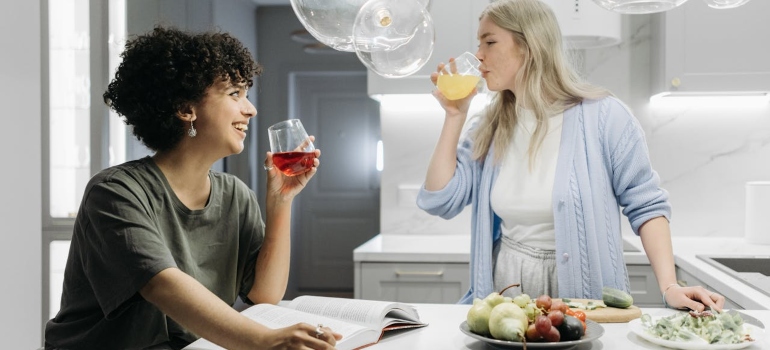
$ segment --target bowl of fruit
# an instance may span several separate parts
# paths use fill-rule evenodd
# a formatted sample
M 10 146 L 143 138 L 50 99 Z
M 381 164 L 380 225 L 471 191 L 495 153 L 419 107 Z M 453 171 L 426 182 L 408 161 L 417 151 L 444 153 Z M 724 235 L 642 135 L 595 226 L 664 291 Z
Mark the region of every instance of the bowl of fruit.
M 533 300 L 528 294 L 521 294 L 513 298 L 501 295 L 504 290 L 499 293 L 493 292 L 483 299 L 476 298 L 466 317 L 466 321 L 461 323 L 460 329 L 464 334 L 498 348 L 515 349 L 568 349 L 597 339 L 605 333 L 603 327 L 596 322 L 587 319 L 584 311 L 571 309 L 566 303 L 559 299 L 553 299 L 547 295 L 542 295 Z

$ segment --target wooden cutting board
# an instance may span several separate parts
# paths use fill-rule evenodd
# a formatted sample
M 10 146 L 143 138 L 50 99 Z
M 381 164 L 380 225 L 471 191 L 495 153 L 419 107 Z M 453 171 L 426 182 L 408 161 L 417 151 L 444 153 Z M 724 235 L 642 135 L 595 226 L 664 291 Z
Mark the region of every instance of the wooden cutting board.
M 638 307 L 632 305 L 626 309 L 611 307 L 599 308 L 592 310 L 580 310 L 586 312 L 586 318 L 594 321 L 598 323 L 626 323 L 634 319 L 641 317 L 642 313 Z M 578 299 L 570 298 L 571 301 L 587 304 L 590 301 L 602 303 L 601 300 Z

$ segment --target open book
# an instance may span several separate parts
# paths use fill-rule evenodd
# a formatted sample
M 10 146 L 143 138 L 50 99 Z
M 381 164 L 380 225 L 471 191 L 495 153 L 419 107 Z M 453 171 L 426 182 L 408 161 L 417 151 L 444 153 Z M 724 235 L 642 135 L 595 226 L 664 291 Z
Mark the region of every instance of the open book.
M 241 312 L 245 316 L 267 327 L 275 329 L 286 327 L 302 322 L 314 325 L 321 324 L 344 336 L 337 343 L 336 348 L 340 350 L 358 349 L 378 342 L 381 338 L 385 331 L 428 326 L 419 320 L 418 313 L 414 307 L 403 303 L 367 300 L 312 296 L 300 296 L 285 305 L 259 304 L 252 306 Z M 201 338 L 183 349 L 188 350 L 200 350 L 223 349 L 217 345 Z

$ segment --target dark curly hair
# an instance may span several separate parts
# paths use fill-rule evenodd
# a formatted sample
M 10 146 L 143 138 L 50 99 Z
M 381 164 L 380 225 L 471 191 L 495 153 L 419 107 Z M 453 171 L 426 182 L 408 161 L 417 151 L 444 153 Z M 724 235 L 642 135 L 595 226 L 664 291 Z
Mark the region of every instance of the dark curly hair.
M 122 55 L 122 62 L 103 96 L 105 103 L 123 117 L 126 124 L 133 126 L 133 134 L 149 148 L 155 151 L 163 151 L 173 148 L 184 136 L 185 125 L 177 116 L 178 112 L 201 100 L 207 88 L 222 79 L 236 84 L 244 83 L 250 88 L 253 84 L 253 78 L 261 74 L 262 68 L 255 62 L 250 53 L 237 39 L 226 33 L 210 32 L 194 34 L 171 28 L 156 27 L 153 31 L 129 40 Z

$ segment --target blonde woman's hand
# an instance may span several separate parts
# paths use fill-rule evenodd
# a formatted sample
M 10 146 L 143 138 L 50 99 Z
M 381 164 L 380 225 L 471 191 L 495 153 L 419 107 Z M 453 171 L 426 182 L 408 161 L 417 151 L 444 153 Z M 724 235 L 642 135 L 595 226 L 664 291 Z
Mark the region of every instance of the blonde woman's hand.
M 263 339 L 261 349 L 282 350 L 308 349 L 321 350 L 331 350 L 335 349 L 336 342 L 342 338 L 342 335 L 334 332 L 329 328 L 319 325 L 315 326 L 305 323 L 300 323 L 285 328 L 269 330 Z
M 437 88 L 433 90 L 432 94 L 441 105 L 448 115 L 467 115 L 472 99 L 477 93 L 476 88 L 467 96 L 461 99 L 455 100 L 449 100 Z M 450 57 L 448 66 L 442 62 L 438 64 L 437 71 L 431 74 L 430 78 L 435 87 L 437 85 L 440 72 L 450 72 L 452 68 L 452 63 L 455 59 Z
M 708 307 L 714 310 L 721 312 L 724 306 L 725 301 L 725 297 L 713 291 L 709 291 L 701 286 L 694 286 L 682 287 L 677 285 L 673 285 L 669 289 L 665 291 L 664 296 L 667 304 L 672 308 L 681 309 L 685 308 L 699 312 L 703 311 Z

